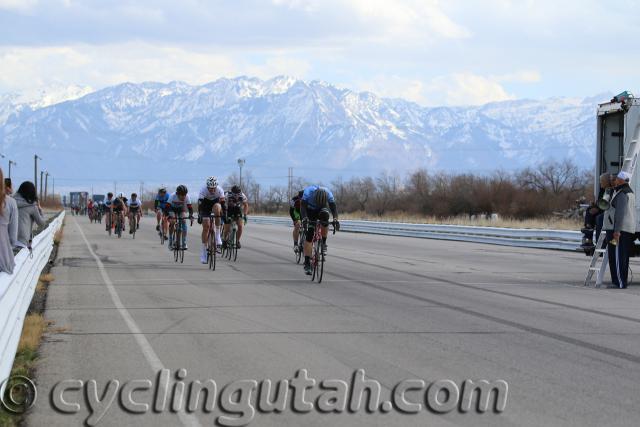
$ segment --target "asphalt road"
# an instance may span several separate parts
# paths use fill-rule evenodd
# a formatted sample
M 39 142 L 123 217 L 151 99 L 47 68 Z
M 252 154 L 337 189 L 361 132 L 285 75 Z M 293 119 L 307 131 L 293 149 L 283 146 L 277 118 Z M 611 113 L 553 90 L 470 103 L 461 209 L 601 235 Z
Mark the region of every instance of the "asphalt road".
M 51 408 L 52 387 L 64 380 L 81 379 L 86 389 L 89 379 L 97 380 L 99 400 L 108 380 L 117 379 L 121 385 L 134 380 L 155 380 L 158 371 L 186 369 L 184 383 L 214 379 L 219 394 L 241 383 L 225 386 L 239 380 L 292 379 L 301 368 L 317 380 L 344 380 L 349 388 L 355 371 L 362 368 L 367 378 L 381 383 L 381 402 L 388 400 L 396 384 L 406 379 L 423 379 L 426 388 L 405 393 L 406 401 L 424 403 L 417 414 L 403 414 L 399 410 L 323 413 L 316 409 L 305 413 L 295 412 L 289 404 L 281 413 L 244 413 L 251 425 L 262 426 L 359 426 L 520 425 L 631 426 L 640 420 L 640 293 L 637 286 L 628 290 L 584 289 L 581 284 L 588 259 L 581 254 L 442 241 L 341 233 L 330 238 L 324 283 L 312 284 L 294 261 L 288 228 L 249 224 L 237 262 L 220 261 L 215 273 L 198 263 L 194 225 L 190 237 L 191 248 L 183 265 L 175 264 L 170 252 L 158 240 L 149 218 L 144 219 L 136 239 L 108 237 L 100 225 L 90 225 L 85 217 L 68 217 L 45 313 L 63 331 L 47 334 L 37 372 L 39 398 L 27 421 L 32 426 L 80 426 L 89 416 L 90 399 L 77 390 L 66 390 L 64 400 L 81 405 L 77 414 L 62 414 Z M 460 411 L 453 396 L 441 391 L 438 403 L 454 402 L 447 414 L 429 412 L 424 390 L 432 383 L 431 391 L 448 379 L 460 387 L 466 379 L 507 382 L 509 395 L 503 412 Z M 213 412 L 173 413 L 167 409 L 133 415 L 118 405 L 119 395 L 96 425 L 176 426 L 227 423 L 221 416 L 237 417 L 231 404 L 217 404 Z M 153 391 L 139 390 L 133 394 L 137 402 L 154 404 Z M 309 401 L 328 390 L 315 388 L 306 394 Z M 240 392 L 222 399 L 244 399 Z M 340 407 L 339 397 L 331 402 Z

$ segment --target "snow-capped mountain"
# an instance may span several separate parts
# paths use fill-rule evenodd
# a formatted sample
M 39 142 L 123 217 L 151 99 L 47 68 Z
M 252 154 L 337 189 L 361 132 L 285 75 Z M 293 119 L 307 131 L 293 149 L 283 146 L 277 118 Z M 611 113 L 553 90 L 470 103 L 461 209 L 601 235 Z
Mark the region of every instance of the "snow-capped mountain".
M 447 107 L 429 108 L 399 99 L 385 99 L 368 92 L 360 93 L 318 81 L 307 82 L 289 77 L 279 77 L 265 81 L 254 78 L 220 79 L 198 87 L 181 82 L 161 83 L 122 84 L 86 94 L 81 88 L 62 102 L 54 102 L 52 97 L 35 98 L 26 103 L 0 97 L 0 151 L 31 159 L 36 151 L 52 167 L 66 164 L 65 176 L 72 178 L 165 180 L 214 174 L 222 175 L 236 170 L 236 158 L 243 157 L 255 175 L 284 181 L 288 166 L 294 167 L 298 176 L 327 180 L 338 175 L 374 175 L 385 169 L 403 173 L 419 167 L 435 170 L 478 171 L 519 168 L 552 158 L 559 159 L 569 157 L 588 166 L 592 164 L 595 144 L 595 100 L 563 98 L 498 102 L 476 107 Z M 610 95 L 604 95 L 596 101 L 605 102 Z
M 26 108 L 34 110 L 49 106 L 69 100 L 77 99 L 93 91 L 91 87 L 87 86 L 71 85 L 67 86 L 58 84 L 43 88 L 39 88 L 28 91 L 0 94 L 0 125 L 4 124 L 11 114 L 21 111 Z

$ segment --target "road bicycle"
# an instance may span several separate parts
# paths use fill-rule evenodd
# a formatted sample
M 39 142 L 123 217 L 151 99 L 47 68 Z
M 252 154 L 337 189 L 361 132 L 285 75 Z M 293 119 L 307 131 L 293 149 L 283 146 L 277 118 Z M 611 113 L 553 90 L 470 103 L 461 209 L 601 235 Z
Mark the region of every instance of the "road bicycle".
M 231 228 L 229 232 L 228 238 L 226 239 L 222 256 L 230 260 L 236 261 L 238 253 L 238 244 L 237 233 L 238 231 L 237 220 L 241 218 L 241 216 L 235 215 L 232 217 L 228 217 L 231 222 Z
M 315 224 L 313 240 L 312 241 L 312 254 L 310 260 L 312 268 L 312 274 L 311 281 L 315 281 L 317 277 L 318 284 L 322 282 L 326 253 L 323 249 L 322 238 L 322 229 L 320 220 L 316 220 Z M 332 225 L 332 233 L 335 234 L 336 230 L 337 221 L 333 220 L 330 224 Z
M 298 235 L 298 243 L 295 249 L 296 263 L 299 264 L 302 258 L 304 250 L 304 242 L 306 239 L 306 229 L 301 224 L 299 228 Z
M 112 232 L 112 213 L 111 211 L 107 211 L 106 215 L 106 221 L 105 219 L 106 224 L 106 228 L 109 236 L 111 236 Z
M 123 216 L 122 212 L 116 212 L 116 217 L 115 232 L 119 239 L 120 238 L 121 238 L 124 225 L 123 220 Z
M 216 242 L 215 235 L 215 230 L 222 225 L 216 226 L 215 221 L 216 218 L 222 218 L 219 216 L 212 214 L 208 216 L 210 226 L 209 227 L 207 238 L 207 261 L 209 268 L 214 272 L 216 268 L 216 263 L 218 250 L 218 246 Z
M 131 216 L 130 227 L 133 240 L 134 239 L 135 239 L 136 232 L 138 224 L 137 214 L 136 213 L 132 213 Z
M 182 215 L 178 215 L 177 220 L 173 227 L 172 236 L 174 257 L 174 261 L 182 263 L 184 262 L 184 256 L 185 248 L 183 244 L 183 230 L 186 226 L 186 219 Z M 193 224 L 193 218 L 189 218 L 191 221 L 191 227 Z

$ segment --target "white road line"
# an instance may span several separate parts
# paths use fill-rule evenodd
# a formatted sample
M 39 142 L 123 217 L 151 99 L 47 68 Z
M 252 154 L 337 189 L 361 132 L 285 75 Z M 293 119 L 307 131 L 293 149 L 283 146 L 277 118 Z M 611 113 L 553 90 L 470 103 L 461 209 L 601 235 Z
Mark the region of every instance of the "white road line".
M 146 338 L 142 333 L 135 321 L 123 304 L 102 262 L 93 250 L 82 229 L 76 219 L 72 216 L 74 223 L 78 229 L 87 247 L 89 252 L 95 260 L 104 282 L 109 292 L 113 302 L 131 332 L 134 336 L 138 344 L 154 373 L 166 369 Z M 183 425 L 189 427 L 201 427 L 200 423 L 194 415 L 182 412 L 178 412 L 178 416 Z

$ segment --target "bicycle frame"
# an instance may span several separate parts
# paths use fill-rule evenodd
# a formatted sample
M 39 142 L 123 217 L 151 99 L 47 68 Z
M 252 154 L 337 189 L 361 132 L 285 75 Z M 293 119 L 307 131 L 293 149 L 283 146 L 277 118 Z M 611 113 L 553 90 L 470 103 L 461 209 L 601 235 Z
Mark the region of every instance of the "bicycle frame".
M 217 244 L 215 240 L 215 232 L 217 228 L 222 226 L 222 224 L 218 225 L 215 224 L 215 219 L 221 217 L 213 214 L 208 216 L 209 222 L 209 227 L 207 237 L 207 253 L 209 268 L 215 271 L 216 267 L 217 249 Z
M 314 281 L 317 277 L 318 283 L 322 282 L 325 258 L 326 254 L 322 249 L 322 226 L 320 220 L 316 220 L 312 242 L 312 253 L 310 261 L 313 271 L 311 280 Z M 336 222 L 335 220 L 330 223 L 333 228 L 333 235 L 336 231 Z

